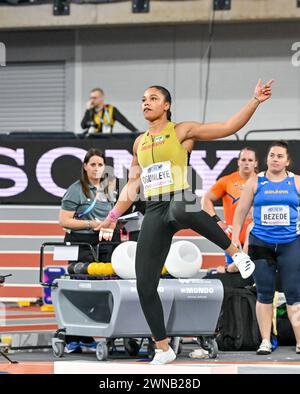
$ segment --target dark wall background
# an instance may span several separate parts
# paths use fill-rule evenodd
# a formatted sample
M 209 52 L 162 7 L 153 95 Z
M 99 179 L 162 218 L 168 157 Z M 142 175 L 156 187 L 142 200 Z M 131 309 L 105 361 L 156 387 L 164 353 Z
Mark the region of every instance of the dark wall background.
M 78 139 L 50 140 L 37 140 L 9 139 L 0 141 L 0 204 L 60 204 L 61 198 L 53 195 L 46 191 L 39 183 L 36 176 L 36 169 L 37 163 L 42 155 L 46 152 L 52 149 L 62 147 L 75 147 L 87 150 L 92 147 L 96 147 L 105 151 L 107 149 L 124 149 L 132 153 L 132 146 L 136 136 L 132 134 L 121 134 L 123 135 L 101 136 L 101 138 L 80 140 Z M 268 147 L 273 141 L 247 141 L 247 143 L 240 141 L 214 141 L 212 142 L 203 142 L 195 144 L 195 150 L 206 150 L 206 162 L 209 167 L 213 168 L 219 159 L 216 156 L 216 150 L 239 150 L 247 146 L 253 147 L 257 151 L 260 164 L 260 170 L 263 170 Z M 68 155 L 66 155 L 54 161 L 51 170 L 51 176 L 56 185 L 65 189 L 79 178 L 81 166 L 81 162 L 78 158 Z M 9 179 L 9 168 L 2 165 L 18 167 L 26 174 L 28 181 L 28 186 L 23 192 L 8 197 L 3 195 L 6 189 L 13 186 L 15 182 Z M 300 141 L 291 141 L 289 142 L 293 163 L 291 170 L 296 173 L 300 173 Z M 8 148 L 13 150 L 20 149 L 24 149 L 24 165 L 18 166 L 14 159 L 1 153 L 1 148 Z M 219 175 L 218 177 L 225 175 L 236 170 L 236 159 L 233 159 Z M 200 177 L 193 170 L 193 183 L 197 180 L 198 189 L 201 184 Z M 113 165 L 113 160 L 108 158 L 108 164 Z M 124 183 L 124 180 L 120 180 L 120 184 Z

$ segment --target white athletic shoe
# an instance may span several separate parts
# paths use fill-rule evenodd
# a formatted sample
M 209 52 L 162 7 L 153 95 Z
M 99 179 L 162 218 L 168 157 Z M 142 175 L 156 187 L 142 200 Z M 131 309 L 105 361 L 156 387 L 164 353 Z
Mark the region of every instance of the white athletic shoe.
M 166 351 L 164 351 L 160 349 L 155 349 L 155 355 L 153 359 L 150 363 L 152 365 L 161 365 L 165 364 L 170 363 L 176 359 L 176 355 L 171 347 L 168 347 L 170 348 Z
M 255 269 L 255 265 L 247 254 L 242 252 L 236 252 L 232 257 L 234 263 L 237 267 L 243 279 L 246 279 L 251 276 Z
M 300 354 L 300 344 L 297 344 L 296 347 L 296 354 Z
M 272 346 L 271 344 L 267 339 L 263 339 L 257 351 L 256 352 L 257 355 L 268 355 L 272 353 Z

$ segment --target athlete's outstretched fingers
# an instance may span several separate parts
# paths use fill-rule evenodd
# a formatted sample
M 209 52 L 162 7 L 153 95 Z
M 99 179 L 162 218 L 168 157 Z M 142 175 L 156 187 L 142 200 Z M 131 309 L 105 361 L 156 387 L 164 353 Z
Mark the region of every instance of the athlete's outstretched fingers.
M 271 85 L 274 81 L 274 79 L 272 79 L 268 81 L 265 86 L 269 87 L 269 89 Z

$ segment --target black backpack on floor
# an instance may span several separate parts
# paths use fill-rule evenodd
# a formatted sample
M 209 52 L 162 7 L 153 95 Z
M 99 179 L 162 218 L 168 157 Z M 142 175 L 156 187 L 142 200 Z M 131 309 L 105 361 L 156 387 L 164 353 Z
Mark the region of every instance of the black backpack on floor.
M 256 298 L 256 292 L 249 288 L 238 288 L 224 287 L 224 298 L 221 313 L 219 319 L 216 339 L 220 350 L 226 351 L 247 350 L 257 350 L 261 340 L 255 312 Z
M 286 306 L 285 302 L 278 307 L 277 306 L 276 321 L 276 326 L 274 331 L 274 325 L 273 327 L 273 331 L 278 334 L 277 335 L 277 340 L 278 346 L 293 346 L 296 344 L 296 340 L 293 329 L 288 317 Z

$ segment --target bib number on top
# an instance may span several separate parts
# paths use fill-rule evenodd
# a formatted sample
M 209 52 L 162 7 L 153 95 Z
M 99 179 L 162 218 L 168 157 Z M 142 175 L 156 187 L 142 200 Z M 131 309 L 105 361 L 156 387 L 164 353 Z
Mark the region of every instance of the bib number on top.
M 261 221 L 262 225 L 267 226 L 286 226 L 290 225 L 290 213 L 289 206 L 281 206 L 277 205 L 275 206 L 263 206 L 261 209 Z
M 168 186 L 173 184 L 173 180 L 171 170 L 171 161 L 165 161 L 153 164 L 152 164 L 144 168 L 142 172 L 141 178 L 145 191 L 155 189 L 161 187 Z

